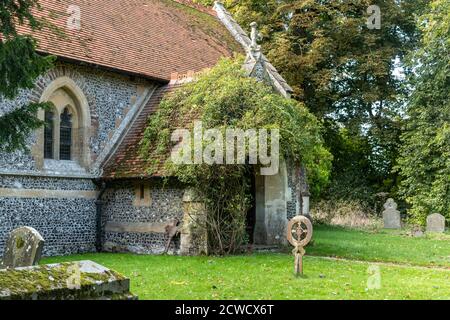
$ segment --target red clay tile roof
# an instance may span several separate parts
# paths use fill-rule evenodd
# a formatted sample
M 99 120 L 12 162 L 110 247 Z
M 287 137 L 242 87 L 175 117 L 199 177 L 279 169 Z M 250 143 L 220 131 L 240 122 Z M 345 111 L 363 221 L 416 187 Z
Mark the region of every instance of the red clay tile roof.
M 52 54 L 60 57 L 92 64 L 164 81 L 169 80 L 172 72 L 184 73 L 191 71 L 198 71 L 214 65 L 220 57 L 229 56 L 236 51 L 242 52 L 241 48 L 211 10 L 194 4 L 188 0 L 42 0 L 38 1 L 44 10 L 36 12 L 37 16 L 44 17 L 59 28 L 64 33 L 53 32 L 46 28 L 32 33 L 39 43 L 39 51 Z M 68 9 L 70 5 L 79 6 L 81 15 L 81 30 L 71 30 L 66 27 L 69 16 Z M 19 30 L 23 33 L 30 33 L 28 27 L 20 26 Z
M 146 169 L 146 163 L 139 155 L 139 144 L 143 137 L 144 132 L 148 122 L 149 116 L 156 111 L 163 97 L 181 86 L 168 84 L 160 87 L 155 91 L 136 119 L 131 125 L 130 129 L 125 136 L 120 145 L 110 160 L 105 165 L 103 169 L 103 178 L 142 178 L 148 176 Z M 166 159 L 159 159 L 160 167 L 159 171 L 151 176 L 160 176 L 164 170 L 163 167 Z

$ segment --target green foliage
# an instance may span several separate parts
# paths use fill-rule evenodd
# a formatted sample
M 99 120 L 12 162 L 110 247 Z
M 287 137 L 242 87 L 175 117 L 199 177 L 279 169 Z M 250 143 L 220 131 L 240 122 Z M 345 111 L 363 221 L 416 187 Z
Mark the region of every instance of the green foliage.
M 226 0 L 225 5 L 243 27 L 247 29 L 252 20 L 259 23 L 263 50 L 270 60 L 294 89 L 294 97 L 305 104 L 310 111 L 330 125 L 333 131 L 336 126 L 346 128 L 351 134 L 351 139 L 367 141 L 367 147 L 339 159 L 340 163 L 333 164 L 331 189 L 325 191 L 324 197 L 337 196 L 336 189 L 351 190 L 356 185 L 363 186 L 359 199 L 368 206 L 374 193 L 382 191 L 396 192 L 397 175 L 392 172 L 398 153 L 402 108 L 404 104 L 402 97 L 406 90 L 403 79 L 393 72 L 397 67 L 402 66 L 405 55 L 417 47 L 420 33 L 415 24 L 415 16 L 422 11 L 428 0 L 383 0 L 379 1 L 365 0 L 338 1 L 334 0 L 244 0 L 240 1 Z M 365 10 L 374 3 L 381 8 L 381 29 L 369 30 L 366 25 L 368 15 Z M 333 151 L 339 149 L 331 134 L 325 137 L 327 146 L 336 146 L 331 150 L 336 159 L 340 157 Z M 410 68 L 404 68 L 405 75 L 410 72 Z M 360 157 L 366 162 L 361 168 Z M 358 196 L 358 191 L 354 189 L 353 196 Z M 199 1 L 209 5 L 210 0 Z
M 324 138 L 330 151 L 333 155 L 333 167 L 330 184 L 325 191 L 321 194 L 321 198 L 334 201 L 338 201 L 341 199 L 360 201 L 362 205 L 368 206 L 372 204 L 373 196 L 375 189 L 376 180 L 369 181 L 374 173 L 369 160 L 367 156 L 370 152 L 371 147 L 367 138 L 349 130 L 347 128 L 338 126 L 328 120 L 326 127 Z
M 32 103 L 24 107 L 18 108 L 4 116 L 0 117 L 0 128 L 8 128 L 0 132 L 0 151 L 8 152 L 12 152 L 17 149 L 21 149 L 23 150 L 27 149 L 26 140 L 32 131 L 44 125 L 43 121 L 39 120 L 36 116 L 37 111 L 42 108 L 46 109 L 50 107 L 49 103 Z
M 45 57 L 36 53 L 36 41 L 30 36 L 22 35 L 18 35 L 16 28 L 17 24 L 27 24 L 34 30 L 41 27 L 41 22 L 34 18 L 31 12 L 33 8 L 38 7 L 37 0 L 19 1 L 10 0 L 2 2 L 0 9 L 0 37 L 2 40 L 0 43 L 0 98 L 12 99 L 17 96 L 20 90 L 33 88 L 36 78 L 41 74 L 48 70 L 52 67 L 53 57 Z M 34 103 L 18 108 L 9 113 L 1 115 L 0 120 L 0 151 L 12 151 L 16 149 L 26 149 L 26 139 L 31 131 L 43 125 L 43 122 L 36 118 L 36 113 L 39 108 L 45 108 L 48 104 L 39 104 Z
M 33 16 L 31 12 L 33 8 L 39 8 L 38 0 L 23 0 L 19 1 L 15 0 L 3 0 L 2 5 L 0 9 L 0 30 L 4 37 L 16 36 L 17 32 L 16 27 L 17 23 L 22 24 L 28 23 L 34 30 L 40 26 L 40 22 Z
M 450 76 L 450 2 L 443 0 L 434 0 L 430 7 L 430 12 L 422 17 L 421 24 L 424 34 L 422 47 L 412 57 L 411 65 L 416 66 L 415 74 L 410 80 L 410 84 L 415 88 L 409 100 L 407 121 L 405 131 L 401 138 L 403 143 L 399 160 L 398 168 L 402 176 L 401 191 L 406 200 L 411 206 L 410 213 L 417 222 L 424 223 L 428 214 L 436 212 L 440 213 L 450 220 Z
M 33 88 L 35 79 L 41 74 L 49 69 L 52 64 L 52 59 L 49 57 L 42 57 L 36 53 L 36 43 L 30 36 L 18 36 L 1 44 L 0 45 L 0 94 L 9 99 L 13 98 L 18 94 L 20 89 L 29 88 Z
M 385 126 L 379 135 L 361 135 L 355 128 L 338 125 L 333 121 L 327 120 L 325 123 L 325 130 L 324 137 L 327 147 L 333 155 L 333 166 L 329 185 L 320 195 L 320 199 L 339 202 L 342 201 L 355 201 L 365 208 L 366 212 L 372 211 L 375 206 L 379 205 L 378 201 L 383 200 L 376 197 L 377 194 L 391 190 L 391 194 L 395 192 L 395 188 L 398 181 L 397 173 L 391 173 L 391 165 L 395 163 L 397 154 L 397 149 L 400 143 L 398 137 L 400 133 L 399 122 L 393 127 Z M 385 134 L 384 138 L 374 142 L 375 137 L 381 137 Z M 382 143 L 385 147 L 379 147 Z
M 334 112 L 344 124 L 354 120 L 359 124 L 379 121 L 386 111 L 386 104 L 395 102 L 401 89 L 399 80 L 392 73 L 395 67 L 395 58 L 402 58 L 410 49 L 415 47 L 419 35 L 414 22 L 414 14 L 420 11 L 425 1 L 403 1 L 387 0 L 378 2 L 382 15 L 382 26 L 380 30 L 369 30 L 366 25 L 368 15 L 365 10 L 374 2 L 367 0 L 334 1 L 294 0 L 273 1 L 246 0 L 225 2 L 238 20 L 245 27 L 254 19 L 260 24 L 264 51 L 290 84 L 294 87 L 296 98 L 305 102 L 306 106 L 317 116 L 321 117 Z
M 223 58 L 218 65 L 195 82 L 187 85 L 162 101 L 158 112 L 150 118 L 141 147 L 143 157 L 148 159 L 150 173 L 158 168 L 158 162 L 169 154 L 172 147 L 170 139 L 172 130 L 176 128 L 192 128 L 194 120 L 202 120 L 204 129 L 215 128 L 224 132 L 227 128 L 252 129 L 271 129 L 276 128 L 280 130 L 280 156 L 294 163 L 305 165 L 312 187 L 318 190 L 327 182 L 331 158 L 328 152 L 323 146 L 320 132 L 321 126 L 315 117 L 309 113 L 303 105 L 294 100 L 285 98 L 273 92 L 272 88 L 252 78 L 247 77 L 241 67 L 242 59 L 231 60 Z M 211 219 L 209 229 L 220 229 L 219 234 L 210 235 L 210 241 L 218 245 L 213 247 L 221 254 L 235 251 L 243 241 L 245 234 L 245 217 L 250 204 L 249 192 L 250 188 L 248 177 L 257 171 L 247 165 L 174 165 L 169 159 L 165 167 L 169 174 L 190 185 L 204 197 Z M 239 234 L 231 234 L 233 230 L 240 230 Z M 223 232 L 226 227 L 229 231 Z

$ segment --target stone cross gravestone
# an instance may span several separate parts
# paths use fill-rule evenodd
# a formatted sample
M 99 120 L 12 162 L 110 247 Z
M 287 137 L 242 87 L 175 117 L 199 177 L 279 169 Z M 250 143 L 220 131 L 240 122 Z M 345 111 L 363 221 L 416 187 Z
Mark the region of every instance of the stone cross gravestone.
M 397 209 L 397 205 L 395 201 L 393 199 L 389 198 L 384 205 L 384 210 L 382 214 L 384 223 L 384 228 L 389 229 L 400 229 L 401 227 L 401 222 L 400 213 Z
M 432 214 L 427 217 L 427 229 L 426 227 L 427 232 L 436 232 L 443 233 L 445 230 L 445 217 L 440 214 L 436 213 Z
M 295 276 L 303 275 L 303 257 L 305 253 L 304 247 L 309 243 L 312 237 L 313 229 L 311 222 L 307 217 L 303 216 L 297 216 L 290 220 L 287 227 L 287 240 L 295 247 L 292 252 L 295 257 Z
M 12 268 L 33 266 L 38 264 L 40 260 L 44 243 L 44 240 L 37 230 L 30 227 L 22 227 L 12 231 L 8 238 L 2 262 L 2 268 Z

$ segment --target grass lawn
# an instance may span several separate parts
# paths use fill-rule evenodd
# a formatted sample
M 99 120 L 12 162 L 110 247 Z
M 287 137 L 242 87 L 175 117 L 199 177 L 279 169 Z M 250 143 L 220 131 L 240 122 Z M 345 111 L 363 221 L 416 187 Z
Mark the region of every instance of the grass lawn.
M 378 230 L 373 232 L 330 226 L 315 226 L 313 238 L 314 240 L 313 245 L 307 248 L 307 254 L 319 256 L 323 256 L 370 261 L 390 262 L 426 266 L 442 266 L 450 268 L 450 234 L 433 234 L 418 238 L 405 235 L 406 231 L 392 230 Z
M 140 256 L 129 254 L 89 254 L 66 257 L 46 258 L 41 263 L 80 260 L 92 260 L 118 271 L 131 278 L 131 290 L 142 299 L 342 299 L 450 299 L 450 237 L 444 235 L 441 240 L 425 238 L 408 238 L 392 232 L 371 233 L 332 227 L 317 227 L 314 236 L 314 245 L 307 248 L 307 255 L 304 261 L 305 277 L 296 279 L 293 275 L 293 258 L 290 254 L 276 253 L 259 254 L 225 257 Z M 368 290 L 367 285 L 370 275 L 369 266 L 379 267 L 381 288 Z M 350 260 L 336 260 L 319 256 L 335 256 Z M 374 264 L 369 261 L 385 261 Z M 365 260 L 356 262 L 350 259 Z

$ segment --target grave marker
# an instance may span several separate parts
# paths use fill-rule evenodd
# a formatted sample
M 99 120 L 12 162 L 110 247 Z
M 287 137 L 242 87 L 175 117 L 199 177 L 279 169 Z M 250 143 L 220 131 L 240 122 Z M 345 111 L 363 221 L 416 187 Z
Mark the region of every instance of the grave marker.
M 427 217 L 427 229 L 426 227 L 427 232 L 434 232 L 443 233 L 445 230 L 445 217 L 440 214 L 436 213 L 432 214 Z
M 290 243 L 295 247 L 292 252 L 295 257 L 295 272 L 296 276 L 303 275 L 303 257 L 305 253 L 304 247 L 309 243 L 312 237 L 313 230 L 311 222 L 307 217 L 303 216 L 297 216 L 289 221 L 287 229 L 287 238 Z
M 382 214 L 383 216 L 384 228 L 389 229 L 401 229 L 401 222 L 400 213 L 397 209 L 397 205 L 395 201 L 393 199 L 389 198 L 384 205 L 384 209 L 385 209 Z
M 38 231 L 30 227 L 22 227 L 12 231 L 8 238 L 2 262 L 2 268 L 12 268 L 33 266 L 38 264 L 40 260 L 44 244 L 44 240 Z

